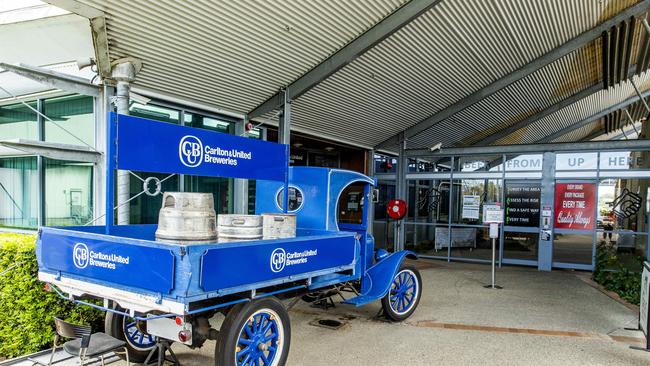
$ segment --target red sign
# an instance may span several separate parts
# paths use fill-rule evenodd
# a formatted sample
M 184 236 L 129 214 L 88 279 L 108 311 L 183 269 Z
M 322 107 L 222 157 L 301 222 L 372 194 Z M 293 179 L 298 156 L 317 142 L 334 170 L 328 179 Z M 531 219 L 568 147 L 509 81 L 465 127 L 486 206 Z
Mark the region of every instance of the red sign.
M 560 229 L 591 230 L 595 228 L 595 197 L 596 185 L 592 183 L 558 183 L 555 187 L 555 223 L 554 227 Z

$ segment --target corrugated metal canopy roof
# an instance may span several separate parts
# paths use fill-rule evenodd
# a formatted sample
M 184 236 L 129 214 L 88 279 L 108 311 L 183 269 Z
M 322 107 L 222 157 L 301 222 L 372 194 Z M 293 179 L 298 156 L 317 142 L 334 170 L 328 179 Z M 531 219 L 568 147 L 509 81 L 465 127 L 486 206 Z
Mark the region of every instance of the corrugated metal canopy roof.
M 460 101 L 639 3 L 647 10 L 648 0 L 569 0 L 494 0 L 488 1 L 444 0 L 324 80 L 293 103 L 293 126 L 304 131 L 371 147 Z M 127 56 L 140 58 L 145 64 L 134 85 L 244 114 L 268 99 L 283 86 L 291 83 L 403 6 L 407 0 L 305 2 L 297 0 L 266 2 L 241 1 L 225 2 L 196 1 L 180 3 L 175 1 L 76 0 L 106 13 L 111 60 Z M 630 21 L 610 30 L 611 38 L 597 36 L 574 51 L 465 108 L 409 139 L 409 147 L 428 147 L 440 142 L 445 146 L 474 144 L 543 111 L 581 91 L 612 78 L 611 86 L 626 78 L 627 68 L 648 52 L 648 41 L 640 20 Z M 630 97 L 635 93 L 630 85 L 623 83 L 584 98 L 498 140 L 499 144 L 536 142 Z M 646 74 L 638 79 L 642 91 L 650 88 Z M 578 138 L 582 134 L 574 131 L 567 139 Z M 594 132 L 583 126 L 583 136 Z M 619 57 L 628 62 L 621 69 Z M 629 24 L 631 32 L 622 32 Z

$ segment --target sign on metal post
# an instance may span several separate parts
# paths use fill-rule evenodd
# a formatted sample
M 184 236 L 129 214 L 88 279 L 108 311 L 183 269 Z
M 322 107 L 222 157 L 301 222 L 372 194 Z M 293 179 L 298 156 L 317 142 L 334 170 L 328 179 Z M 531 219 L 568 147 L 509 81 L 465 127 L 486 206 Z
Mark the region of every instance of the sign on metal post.
M 489 204 L 485 203 L 483 207 L 483 223 L 491 225 L 489 231 L 492 244 L 492 251 L 491 284 L 483 287 L 487 288 L 496 289 L 501 289 L 502 287 L 496 285 L 496 241 L 499 235 L 499 224 L 503 224 L 503 210 L 499 204 Z

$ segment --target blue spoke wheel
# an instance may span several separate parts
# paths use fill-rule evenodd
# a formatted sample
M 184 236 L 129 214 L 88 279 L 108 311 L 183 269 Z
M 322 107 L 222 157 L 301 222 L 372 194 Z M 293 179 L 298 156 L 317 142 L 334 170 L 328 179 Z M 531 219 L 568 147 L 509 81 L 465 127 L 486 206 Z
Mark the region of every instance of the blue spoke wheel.
M 129 354 L 129 358 L 131 362 L 142 363 L 153 349 L 156 347 L 156 339 L 154 336 L 141 332 L 138 328 L 134 319 L 118 314 L 107 312 L 105 322 L 106 333 L 115 338 L 125 341 Z M 117 307 L 117 310 L 124 312 L 127 310 Z M 120 353 L 118 356 L 123 357 Z
M 265 298 L 234 306 L 228 313 L 221 328 L 215 351 L 215 362 L 217 366 L 280 366 L 285 364 L 289 349 L 290 339 L 290 330 L 288 314 L 282 303 L 273 298 Z
M 154 336 L 144 333 L 138 329 L 137 325 L 135 320 L 131 318 L 123 317 L 123 331 L 127 342 L 131 348 L 142 351 L 150 351 L 156 344 L 156 339 Z
M 421 277 L 418 270 L 415 267 L 402 265 L 402 266 L 394 277 L 387 295 L 382 300 L 382 305 L 385 315 L 390 319 L 394 321 L 402 321 L 412 315 L 416 308 L 419 302 L 422 290 L 421 285 Z

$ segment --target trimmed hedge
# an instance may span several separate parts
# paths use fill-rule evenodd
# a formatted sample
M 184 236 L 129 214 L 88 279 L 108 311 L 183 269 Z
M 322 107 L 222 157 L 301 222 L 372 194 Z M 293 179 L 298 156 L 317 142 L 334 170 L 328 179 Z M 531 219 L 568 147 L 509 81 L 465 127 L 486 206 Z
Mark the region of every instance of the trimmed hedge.
M 642 274 L 629 268 L 631 264 L 636 268 L 642 268 L 644 258 L 641 256 L 634 256 L 633 263 L 622 264 L 615 248 L 609 245 L 601 244 L 597 245 L 596 263 L 592 278 L 608 290 L 615 292 L 624 300 L 632 304 L 639 305 L 640 301 L 641 281 Z
M 44 349 L 50 348 L 54 337 L 53 317 L 57 316 L 74 323 L 91 325 L 94 331 L 101 331 L 103 327 L 103 312 L 83 306 L 77 306 L 71 302 L 61 299 L 56 293 L 46 292 L 44 288 L 44 284 L 37 279 L 38 268 L 35 253 L 35 235 L 0 233 L 0 359 L 4 357 L 9 358 L 31 353 Z

